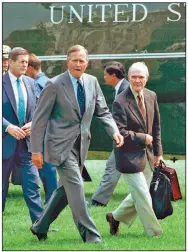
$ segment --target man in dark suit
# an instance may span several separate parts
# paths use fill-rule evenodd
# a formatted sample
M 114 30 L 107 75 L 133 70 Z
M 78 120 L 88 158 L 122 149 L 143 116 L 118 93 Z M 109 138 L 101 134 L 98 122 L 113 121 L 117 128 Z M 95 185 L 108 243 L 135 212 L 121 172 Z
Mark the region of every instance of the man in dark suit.
M 58 216 L 63 209 L 69 204 L 76 225 L 84 242 L 91 243 L 96 243 L 101 242 L 101 237 L 89 213 L 85 199 L 84 190 L 84 184 L 81 175 L 80 168 L 82 168 L 87 155 L 91 137 L 90 130 L 91 121 L 94 115 L 100 119 L 109 135 L 113 138 L 118 146 L 122 146 L 123 140 L 108 108 L 103 94 L 97 80 L 94 76 L 84 73 L 88 64 L 88 51 L 82 46 L 76 45 L 68 49 L 67 56 L 67 61 L 68 71 L 48 81 L 39 98 L 33 120 L 31 134 L 32 162 L 40 169 L 43 164 L 43 157 L 42 153 L 44 152 L 44 160 L 57 166 L 57 170 L 60 178 L 58 187 L 54 192 L 43 213 L 39 219 L 32 225 L 31 230 L 33 234 L 37 236 L 39 240 L 47 238 L 47 231 L 50 225 Z M 44 145 L 43 151 L 43 138 L 45 134 Z
M 3 141 L 2 146 L 3 150 L 2 177 L 3 182 L 2 185 L 3 189 L 2 196 L 2 209 L 4 212 L 9 183 L 9 177 L 15 164 L 21 169 L 22 183 L 22 188 L 25 200 L 28 207 L 32 222 L 35 222 L 41 214 L 43 210 L 40 195 L 39 176 L 35 166 L 32 163 L 31 158 L 31 154 L 29 151 L 30 138 L 31 122 L 36 103 L 35 97 L 34 84 L 32 79 L 24 75 L 27 69 L 29 55 L 28 51 L 20 47 L 14 47 L 9 53 L 9 71 L 3 75 L 3 87 L 2 91 L 3 101 L 2 109 L 3 117 Z
M 149 76 L 148 67 L 142 62 L 137 62 L 132 64 L 128 72 L 128 79 L 130 83 L 130 87 L 121 93 L 114 102 L 113 107 L 113 116 L 121 133 L 124 137 L 124 145 L 118 149 L 115 147 L 116 168 L 120 172 L 127 183 L 130 193 L 113 213 L 107 213 L 106 218 L 110 225 L 110 233 L 115 236 L 119 231 L 119 223 L 122 222 L 129 227 L 138 215 L 143 225 L 145 234 L 149 236 L 159 236 L 163 231 L 156 217 L 152 207 L 152 202 L 149 190 L 150 185 L 154 168 L 154 164 L 158 165 L 160 160 L 162 160 L 161 129 L 160 131 L 160 117 L 156 94 L 153 92 L 145 88 L 145 86 Z
M 114 151 L 112 151 L 108 160 L 107 161 L 106 166 L 105 173 L 102 178 L 101 182 L 96 191 L 92 196 L 91 201 L 89 201 L 88 205 L 91 206 L 105 206 L 107 205 L 114 190 L 118 182 L 121 175 L 121 173 L 116 169 L 115 164 L 115 160 Z M 125 79 L 125 70 L 123 65 L 119 62 L 114 61 L 110 61 L 105 64 L 104 71 L 104 78 L 107 84 L 113 87 L 115 92 L 114 98 L 129 86 L 129 82 Z

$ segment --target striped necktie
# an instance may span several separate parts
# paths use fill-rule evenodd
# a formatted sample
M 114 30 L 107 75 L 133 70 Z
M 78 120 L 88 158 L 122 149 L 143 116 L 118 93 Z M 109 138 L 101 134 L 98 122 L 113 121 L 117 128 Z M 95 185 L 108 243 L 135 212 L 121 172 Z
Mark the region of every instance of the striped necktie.
M 24 125 L 25 111 L 25 104 L 23 92 L 21 86 L 21 81 L 19 78 L 15 81 L 17 82 L 18 98 L 18 111 L 17 109 L 18 113 L 19 125 L 22 126 Z
M 146 110 L 144 104 L 143 96 L 141 95 L 136 96 L 138 97 L 138 106 L 144 119 L 145 121 L 146 119 Z
M 83 116 L 83 115 L 85 111 L 85 94 L 84 89 L 80 81 L 81 80 L 77 80 L 77 86 L 78 84 L 77 89 L 77 98 L 80 109 L 80 112 L 82 116 Z

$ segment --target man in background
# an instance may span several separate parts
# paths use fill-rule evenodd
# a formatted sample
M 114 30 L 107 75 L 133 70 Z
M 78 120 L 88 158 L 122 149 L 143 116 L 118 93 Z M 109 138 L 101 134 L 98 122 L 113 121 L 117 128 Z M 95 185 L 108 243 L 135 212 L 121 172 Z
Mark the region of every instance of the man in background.
M 17 164 L 14 164 L 13 167 L 12 171 L 10 175 L 9 182 L 15 185 L 21 185 L 21 175 L 20 168 L 15 165 Z M 5 74 L 8 70 L 9 65 L 8 64 L 9 53 L 11 50 L 11 48 L 7 45 L 3 45 L 2 58 L 2 73 Z
M 87 202 L 89 206 L 105 206 L 107 205 L 114 190 L 118 182 L 121 175 L 121 174 L 116 168 L 115 160 L 114 151 L 112 151 L 108 160 L 107 161 L 106 166 L 105 173 L 102 178 L 101 182 L 96 191 L 92 196 L 91 201 Z M 115 92 L 114 97 L 114 98 L 129 86 L 129 82 L 125 79 L 125 70 L 123 65 L 119 62 L 114 61 L 110 61 L 105 64 L 104 69 L 104 77 L 106 84 L 111 86 L 113 87 Z
M 8 70 L 8 61 L 9 53 L 11 50 L 11 48 L 7 45 L 3 45 L 2 56 L 2 73 L 5 74 Z
M 36 97 L 38 101 L 41 92 L 45 86 L 46 82 L 50 79 L 42 72 L 41 65 L 41 60 L 33 53 L 29 55 L 28 67 L 26 73 L 29 76 L 34 79 L 35 86 L 36 92 Z M 57 179 L 56 168 L 55 166 L 50 164 L 51 163 L 44 162 L 42 169 L 39 169 L 39 174 L 41 181 L 42 181 L 45 193 L 45 204 L 47 203 L 51 196 L 53 192 L 57 187 Z
M 39 175 L 31 160 L 30 143 L 30 133 L 32 121 L 32 118 L 36 104 L 34 85 L 33 79 L 24 75 L 27 69 L 29 56 L 28 51 L 20 47 L 14 47 L 9 53 L 9 71 L 3 75 L 2 98 L 2 112 L 3 116 L 2 135 L 2 154 L 3 158 L 2 163 L 2 210 L 4 211 L 8 191 L 10 175 L 15 164 L 21 170 L 21 176 L 22 188 L 25 201 L 28 207 L 32 223 L 38 219 L 42 212 L 43 208 L 40 196 Z

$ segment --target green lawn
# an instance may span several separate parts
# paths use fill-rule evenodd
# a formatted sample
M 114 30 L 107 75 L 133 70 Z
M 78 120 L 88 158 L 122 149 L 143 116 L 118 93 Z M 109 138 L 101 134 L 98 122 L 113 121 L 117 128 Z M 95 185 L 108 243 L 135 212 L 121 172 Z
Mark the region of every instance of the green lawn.
M 3 225 L 2 229 L 3 233 L 2 237 L 3 245 L 3 250 L 9 251 L 18 250 L 16 251 L 27 250 L 35 251 L 50 250 L 78 250 L 82 251 L 87 250 L 151 250 L 161 251 L 166 250 L 175 250 L 182 251 L 186 249 L 185 232 L 185 160 L 178 160 L 175 164 L 171 161 L 165 162 L 177 170 L 183 196 L 183 199 L 173 203 L 174 214 L 160 221 L 164 234 L 156 239 L 148 237 L 143 234 L 143 228 L 138 218 L 130 228 L 123 224 L 120 225 L 120 236 L 111 236 L 109 233 L 109 226 L 105 219 L 106 213 L 115 209 L 121 202 L 127 193 L 127 187 L 124 183 L 123 179 L 121 178 L 107 207 L 91 207 L 90 212 L 102 236 L 103 240 L 101 244 L 84 244 L 81 239 L 75 226 L 72 217 L 71 211 L 68 207 L 63 211 L 55 222 L 50 227 L 59 228 L 60 232 L 50 232 L 48 235 L 48 240 L 44 242 L 38 242 L 37 238 L 30 233 L 29 228 L 31 223 L 26 205 L 23 199 L 22 192 L 20 186 L 16 186 L 10 185 L 9 194 L 7 201 L 5 212 L 3 215 Z M 105 160 L 88 160 L 86 162 L 86 166 L 92 178 L 92 182 L 85 182 L 85 190 L 86 198 L 90 198 L 98 185 L 104 172 L 105 164 Z M 42 196 L 44 199 L 44 193 L 41 189 Z

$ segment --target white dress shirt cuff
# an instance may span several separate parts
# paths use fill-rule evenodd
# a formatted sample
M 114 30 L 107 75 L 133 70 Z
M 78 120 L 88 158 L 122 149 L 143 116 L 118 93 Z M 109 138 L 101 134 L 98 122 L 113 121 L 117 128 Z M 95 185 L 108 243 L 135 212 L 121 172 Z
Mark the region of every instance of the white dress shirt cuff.
M 9 124 L 6 129 L 5 132 L 7 133 L 8 132 L 8 128 L 13 125 L 11 124 Z

